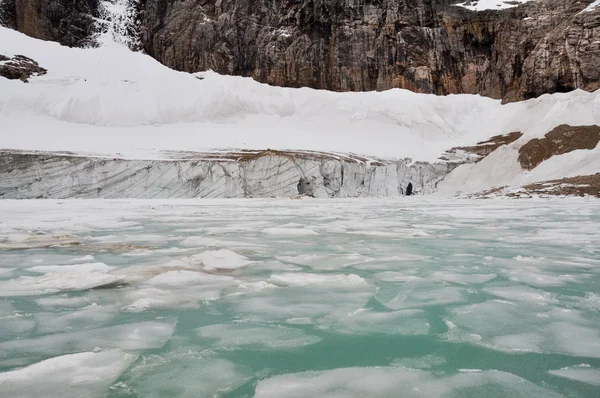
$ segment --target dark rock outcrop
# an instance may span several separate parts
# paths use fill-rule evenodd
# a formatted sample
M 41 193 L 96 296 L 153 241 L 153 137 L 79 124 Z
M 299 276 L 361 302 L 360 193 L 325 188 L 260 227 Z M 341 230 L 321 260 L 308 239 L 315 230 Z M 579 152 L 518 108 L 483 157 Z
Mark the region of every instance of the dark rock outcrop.
M 4 0 L 0 5 L 0 22 L 4 25 L 18 30 L 32 37 L 47 40 L 55 41 L 68 46 L 83 46 L 90 45 L 96 28 L 95 22 L 99 15 L 99 0 Z
M 141 36 L 134 42 L 162 63 L 175 69 L 192 72 L 211 69 L 224 74 L 250 76 L 259 81 L 275 85 L 295 87 L 305 86 L 340 91 L 381 90 L 398 87 L 418 92 L 439 94 L 474 93 L 510 101 L 532 98 L 545 93 L 564 92 L 579 88 L 592 91 L 600 87 L 600 7 L 588 12 L 581 12 L 592 0 L 536 0 L 512 9 L 475 12 L 450 4 L 452 0 L 129 0 L 137 16 L 134 30 Z M 5 0 L 3 21 L 32 36 L 72 45 L 85 44 L 94 28 L 94 17 L 98 17 L 98 0 Z M 14 2 L 14 17 L 7 11 Z
M 332 0 L 258 0 L 192 1 L 143 0 L 141 6 L 141 40 L 146 51 L 161 62 L 175 69 L 193 71 L 212 69 L 220 73 L 251 76 L 257 80 L 275 85 L 296 87 L 305 86 L 341 91 L 381 90 L 398 87 L 418 92 L 439 94 L 476 93 L 509 101 L 531 98 L 545 93 L 562 92 L 580 88 L 591 91 L 600 87 L 600 10 L 580 13 L 587 3 L 574 0 L 539 0 L 508 10 L 475 12 L 450 4 L 448 0 Z
M 0 76 L 9 79 L 19 79 L 26 83 L 31 76 L 38 76 L 47 74 L 47 70 L 43 68 L 35 61 L 22 55 L 17 55 L 11 58 L 0 54 Z

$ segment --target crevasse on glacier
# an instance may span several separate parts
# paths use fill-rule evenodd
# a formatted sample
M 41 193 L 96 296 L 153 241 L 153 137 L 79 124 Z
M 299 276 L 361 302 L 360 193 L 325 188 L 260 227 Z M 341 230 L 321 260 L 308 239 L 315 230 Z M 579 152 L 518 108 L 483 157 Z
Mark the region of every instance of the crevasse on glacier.
M 9 199 L 44 198 L 200 198 L 287 197 L 306 195 L 317 197 L 391 197 L 404 195 L 407 185 L 412 182 L 414 192 L 424 194 L 434 192 L 437 183 L 456 166 L 449 163 L 410 162 L 406 160 L 384 161 L 317 153 L 263 153 L 240 159 L 223 158 L 142 160 L 73 156 L 50 153 L 30 153 L 4 152 L 0 158 L 0 198 Z

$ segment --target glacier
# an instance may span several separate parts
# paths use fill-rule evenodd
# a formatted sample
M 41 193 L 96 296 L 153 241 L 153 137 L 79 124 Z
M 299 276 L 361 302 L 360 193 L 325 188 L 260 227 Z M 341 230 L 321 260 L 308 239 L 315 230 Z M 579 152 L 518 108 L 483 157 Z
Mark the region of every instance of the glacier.
M 434 191 L 437 184 L 456 164 L 441 162 L 433 164 L 406 160 L 387 161 L 367 159 L 357 156 L 349 156 L 312 152 L 286 152 L 274 151 L 212 154 L 192 154 L 189 159 L 172 159 L 144 160 L 75 156 L 57 153 L 23 153 L 12 151 L 0 152 L 0 199 L 51 198 L 55 199 L 72 198 L 238 198 L 295 197 L 301 195 L 316 197 L 391 197 L 404 195 L 407 184 L 412 183 L 416 193 L 428 194 Z

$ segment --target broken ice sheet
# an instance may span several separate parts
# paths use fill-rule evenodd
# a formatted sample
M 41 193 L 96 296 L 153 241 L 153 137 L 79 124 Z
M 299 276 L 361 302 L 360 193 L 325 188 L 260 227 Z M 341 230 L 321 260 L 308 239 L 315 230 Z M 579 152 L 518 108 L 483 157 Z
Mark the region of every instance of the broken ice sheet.
M 6 397 L 23 398 L 51 396 L 70 398 L 81 397 L 103 397 L 110 386 L 135 359 L 135 355 L 116 349 L 97 352 L 85 352 L 55 357 L 12 371 L 0 373 L 0 396 Z

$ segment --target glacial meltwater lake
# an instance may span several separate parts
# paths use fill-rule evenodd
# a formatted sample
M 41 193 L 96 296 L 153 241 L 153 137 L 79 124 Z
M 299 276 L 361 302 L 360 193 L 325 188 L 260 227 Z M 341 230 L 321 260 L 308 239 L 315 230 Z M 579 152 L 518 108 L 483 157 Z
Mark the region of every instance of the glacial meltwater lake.
M 590 397 L 600 397 L 600 201 L 591 199 L 457 200 L 412 197 L 398 199 L 312 200 L 61 200 L 0 201 L 0 397 L 419 397 Z

